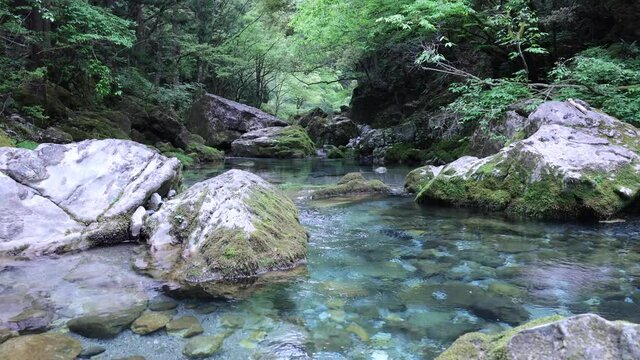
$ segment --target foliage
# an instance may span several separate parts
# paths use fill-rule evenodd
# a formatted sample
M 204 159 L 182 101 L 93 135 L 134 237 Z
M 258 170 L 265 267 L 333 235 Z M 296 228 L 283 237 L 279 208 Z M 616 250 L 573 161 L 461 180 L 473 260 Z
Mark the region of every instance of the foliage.
M 459 97 L 447 107 L 447 110 L 460 114 L 462 122 L 473 122 L 478 123 L 483 127 L 488 127 L 491 122 L 497 120 L 505 113 L 509 106 L 521 100 L 532 98 L 534 94 L 524 81 L 516 79 L 503 79 L 493 86 L 494 80 L 486 80 L 493 85 L 488 85 L 487 82 L 478 82 L 471 80 L 464 83 L 453 84 L 450 90 L 459 95 Z
M 550 74 L 555 84 L 559 86 L 570 84 L 578 86 L 560 87 L 555 97 L 559 99 L 574 98 L 582 99 L 610 114 L 635 125 L 640 125 L 640 49 L 634 44 L 618 44 L 607 49 L 600 47 L 591 48 L 580 53 L 575 57 L 567 61 L 559 63 Z

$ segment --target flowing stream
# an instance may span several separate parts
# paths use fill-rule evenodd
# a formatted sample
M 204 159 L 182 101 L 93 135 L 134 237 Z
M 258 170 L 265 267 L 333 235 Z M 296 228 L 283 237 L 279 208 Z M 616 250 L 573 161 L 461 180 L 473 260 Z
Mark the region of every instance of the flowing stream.
M 254 172 L 280 187 L 295 200 L 301 211 L 301 221 L 311 234 L 306 268 L 289 282 L 270 285 L 259 290 L 247 300 L 230 302 L 201 299 L 179 299 L 178 315 L 195 315 L 203 325 L 206 334 L 228 333 L 217 359 L 280 359 L 293 358 L 334 359 L 433 359 L 460 335 L 472 331 L 496 332 L 529 319 L 550 315 L 595 312 L 607 318 L 640 322 L 640 221 L 634 219 L 614 224 L 591 224 L 512 221 L 495 214 L 439 207 L 420 207 L 400 191 L 409 168 L 390 168 L 386 174 L 375 174 L 370 167 L 361 167 L 347 161 L 329 160 L 282 160 L 230 159 L 223 165 L 187 171 L 185 181 L 190 184 L 212 177 L 230 168 L 238 168 Z M 56 326 L 60 327 L 66 318 L 102 302 L 127 301 L 159 292 L 159 283 L 132 272 L 129 261 L 140 245 L 123 245 L 39 262 L 0 262 L 0 319 L 19 312 L 21 301 L 46 301 L 56 308 Z M 183 359 L 184 340 L 167 335 L 163 330 L 143 337 L 126 330 L 112 340 L 93 340 L 74 335 L 85 344 L 99 344 L 107 348 L 103 359 L 142 355 L 149 359 Z M 343 174 L 360 170 L 369 178 L 379 178 L 396 189 L 398 195 L 310 201 L 307 194 L 316 186 L 336 183 Z

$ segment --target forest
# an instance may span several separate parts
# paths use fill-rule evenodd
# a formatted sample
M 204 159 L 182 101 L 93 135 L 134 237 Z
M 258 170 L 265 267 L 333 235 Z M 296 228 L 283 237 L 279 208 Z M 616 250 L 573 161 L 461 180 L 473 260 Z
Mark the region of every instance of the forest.
M 373 359 L 499 360 L 640 359 L 640 0 L 0 0 L 0 360 Z

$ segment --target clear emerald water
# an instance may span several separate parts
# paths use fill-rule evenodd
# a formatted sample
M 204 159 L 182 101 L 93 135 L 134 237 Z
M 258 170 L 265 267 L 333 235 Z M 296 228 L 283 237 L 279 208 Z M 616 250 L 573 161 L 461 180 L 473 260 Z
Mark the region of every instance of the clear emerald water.
M 640 220 L 632 218 L 623 223 L 607 224 L 559 223 L 509 220 L 499 215 L 467 210 L 415 205 L 411 196 L 400 194 L 408 168 L 390 168 L 386 174 L 376 175 L 371 167 L 360 167 L 350 162 L 320 159 L 287 161 L 280 160 L 228 159 L 225 165 L 186 171 L 185 181 L 189 184 L 214 176 L 230 168 L 238 168 L 254 172 L 282 188 L 300 206 L 302 222 L 311 234 L 306 270 L 289 282 L 263 287 L 247 300 L 233 302 L 201 299 L 180 299 L 178 315 L 196 315 L 209 335 L 225 332 L 228 336 L 215 359 L 433 359 L 460 335 L 470 331 L 496 332 L 527 319 L 556 314 L 568 315 L 593 311 L 607 318 L 640 322 Z M 125 245 L 112 248 L 99 249 L 44 262 L 12 263 L 0 269 L 0 301 L 5 317 L 18 310 L 8 305 L 15 296 L 46 297 L 56 305 L 56 330 L 64 330 L 64 319 L 92 306 L 106 292 L 124 301 L 158 293 L 161 284 L 130 271 L 130 262 L 138 245 Z M 127 330 L 112 340 L 91 340 L 74 335 L 85 344 L 99 344 L 108 348 L 102 359 L 141 355 L 149 359 L 183 359 L 181 352 L 185 342 L 162 331 L 142 337 Z M 362 171 L 368 178 L 379 178 L 396 189 L 399 194 L 380 197 L 310 201 L 308 192 L 318 185 L 335 183 L 341 176 L 352 171 Z M 86 274 L 83 265 L 95 272 L 94 277 L 79 283 L 71 273 Z

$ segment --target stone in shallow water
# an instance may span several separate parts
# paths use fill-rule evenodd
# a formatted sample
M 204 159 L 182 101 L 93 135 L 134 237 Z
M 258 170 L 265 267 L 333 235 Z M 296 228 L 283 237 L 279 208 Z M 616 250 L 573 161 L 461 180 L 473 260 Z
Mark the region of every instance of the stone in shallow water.
M 66 335 L 58 333 L 47 333 L 49 334 L 27 335 L 10 339 L 0 345 L 0 359 L 16 359 L 33 360 L 40 359 L 73 360 L 79 355 L 82 350 L 80 342 Z
M 238 328 L 243 326 L 245 321 L 244 318 L 238 315 L 225 315 L 220 318 L 220 325 L 229 328 Z
M 351 323 L 347 328 L 347 331 L 354 333 L 361 340 L 365 342 L 369 342 L 369 335 L 365 329 L 359 325 L 355 323 Z
M 45 332 L 48 328 L 53 318 L 53 313 L 47 309 L 31 308 L 20 313 L 9 320 L 10 326 L 13 330 L 17 331 L 21 334 L 25 334 Z
M 166 325 L 166 329 L 168 334 L 179 337 L 185 338 L 189 338 L 203 333 L 205 331 L 196 317 L 192 316 L 185 316 L 180 318 L 172 320 Z
M 98 345 L 90 345 L 85 348 L 82 351 L 79 355 L 79 358 L 90 358 L 96 355 L 98 355 L 105 352 L 107 350 L 103 347 Z
M 498 358 L 508 360 L 534 359 L 541 360 L 576 359 L 590 360 L 613 359 L 640 359 L 640 343 L 637 339 L 640 335 L 640 325 L 623 322 L 610 322 L 594 314 L 584 314 L 560 320 L 556 317 L 538 319 L 513 329 L 494 335 L 489 335 L 481 333 L 468 333 L 458 339 L 443 353 L 439 356 L 437 360 L 477 360 Z
M 176 308 L 178 304 L 175 300 L 165 296 L 158 296 L 149 300 L 149 304 L 148 309 L 154 311 L 163 311 L 172 310 Z
M 183 354 L 188 357 L 194 359 L 206 358 L 210 356 L 219 351 L 226 337 L 224 333 L 211 336 L 198 336 L 191 339 L 187 342 L 183 350 Z
M 116 336 L 138 318 L 144 309 L 146 305 L 139 305 L 125 310 L 113 313 L 94 315 L 83 316 L 70 320 L 67 324 L 70 330 L 76 333 L 89 338 L 111 338 Z
M 152 333 L 161 329 L 165 327 L 171 320 L 171 315 L 167 313 L 159 312 L 147 311 L 142 314 L 139 318 L 135 320 L 131 326 L 131 330 L 135 333 L 141 335 L 146 335 Z

